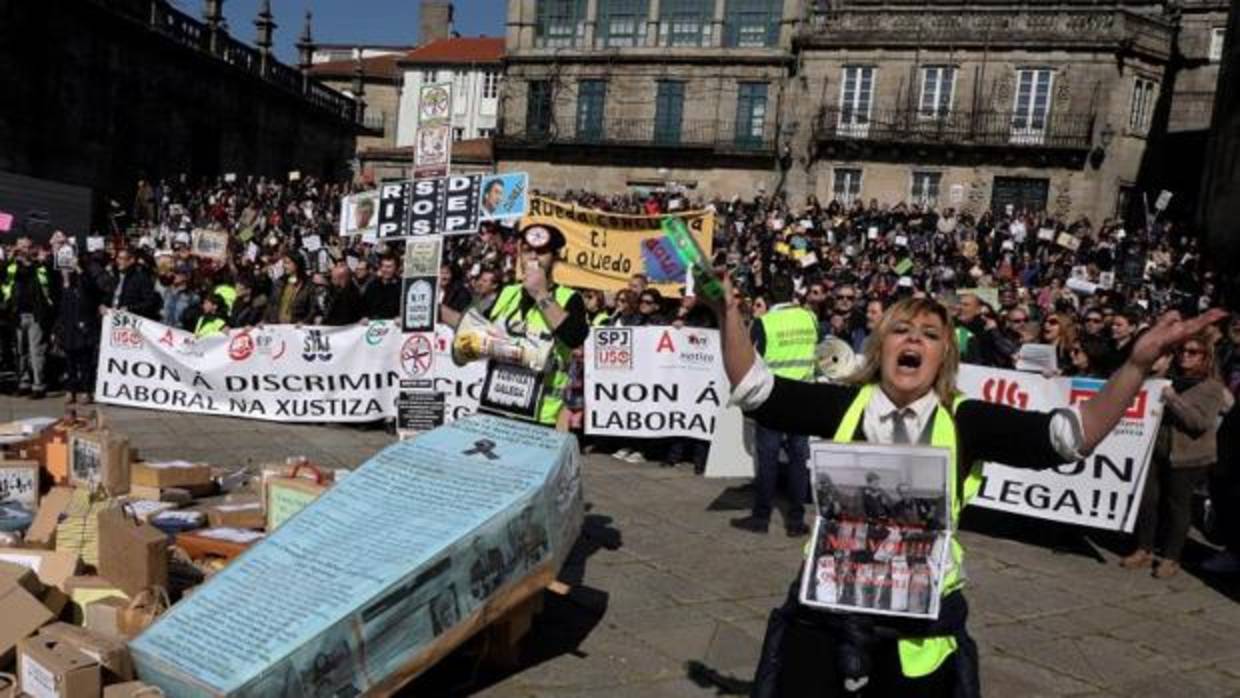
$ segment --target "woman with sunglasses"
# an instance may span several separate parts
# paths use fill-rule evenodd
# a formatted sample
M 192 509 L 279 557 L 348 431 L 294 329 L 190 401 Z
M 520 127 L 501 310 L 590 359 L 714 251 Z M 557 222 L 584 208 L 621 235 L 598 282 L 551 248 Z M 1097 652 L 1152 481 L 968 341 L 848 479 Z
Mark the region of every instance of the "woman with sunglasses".
M 734 300 L 714 303 L 720 320 L 725 371 L 733 388 L 732 401 L 765 428 L 847 442 L 925 444 L 949 450 L 953 466 L 949 472 L 951 528 L 956 529 L 960 511 L 981 488 L 980 462 L 990 461 L 1039 470 L 1079 459 L 1092 451 L 1120 420 L 1158 357 L 1225 314 L 1215 309 L 1189 321 L 1168 316 L 1135 341 L 1127 362 L 1090 401 L 1050 412 L 1034 412 L 962 397 L 955 387 L 960 358 L 948 311 L 934 300 L 911 298 L 898 302 L 886 311 L 866 349 L 861 366 L 848 385 L 797 382 L 775 376 L 757 356 Z M 795 581 L 783 607 L 772 612 L 755 681 L 755 696 L 808 695 L 807 686 L 782 681 L 796 652 L 783 646 L 788 628 L 809 625 L 818 629 L 821 643 L 808 650 L 819 659 L 808 672 L 820 679 L 826 695 L 844 695 L 864 685 L 866 696 L 979 696 L 977 650 L 965 627 L 963 548 L 953 537 L 938 618 L 934 621 L 902 619 L 898 623 L 873 615 L 819 612 L 800 604 Z
M 1137 550 L 1121 560 L 1120 564 L 1127 569 L 1146 569 L 1153 565 L 1153 576 L 1160 579 L 1174 576 L 1180 569 L 1180 558 L 1190 525 L 1192 496 L 1197 486 L 1204 481 L 1217 456 L 1217 433 L 1219 417 L 1231 408 L 1232 396 L 1216 375 L 1212 346 L 1204 332 L 1192 336 L 1176 353 L 1174 366 L 1170 376 L 1173 383 L 1163 391 L 1165 410 L 1148 473 L 1136 526 Z M 1164 371 L 1171 362 L 1171 356 L 1165 356 L 1159 362 Z
M 1070 351 L 1076 343 L 1076 328 L 1075 323 L 1067 313 L 1056 312 L 1049 315 L 1042 321 L 1040 337 L 1042 343 L 1054 345 L 1057 356 L 1057 364 L 1064 373 L 1074 362 Z

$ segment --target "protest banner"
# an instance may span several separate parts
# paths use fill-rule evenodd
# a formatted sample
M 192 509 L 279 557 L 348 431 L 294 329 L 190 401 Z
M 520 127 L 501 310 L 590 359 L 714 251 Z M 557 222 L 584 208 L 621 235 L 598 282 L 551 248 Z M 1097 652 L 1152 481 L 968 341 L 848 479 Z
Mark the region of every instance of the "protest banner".
M 449 173 L 452 143 L 451 116 L 453 97 L 451 83 L 420 85 L 415 135 L 414 158 L 414 178 L 443 177 Z
M 663 249 L 646 255 L 643 250 L 650 245 L 659 245 L 663 236 L 661 216 L 624 215 L 588 209 L 542 197 L 531 197 L 528 214 L 520 220 L 522 227 L 535 224 L 552 225 L 564 233 L 566 241 L 554 273 L 556 283 L 574 287 L 613 291 L 625 288 L 632 274 L 642 273 L 652 278 L 666 276 L 658 266 L 666 257 Z M 709 211 L 675 213 L 674 217 L 683 220 L 690 233 L 708 257 L 711 253 L 715 223 L 714 213 Z M 678 280 L 651 284 L 665 296 L 679 297 L 684 274 Z
M 604 327 L 592 329 L 584 350 L 586 409 L 585 434 L 633 438 L 688 437 L 710 440 L 729 389 L 723 370 L 718 330 L 651 326 L 647 327 Z
M 227 258 L 229 235 L 226 231 L 203 229 L 193 229 L 192 234 L 191 252 L 196 256 L 221 262 Z
M 377 219 L 376 215 L 379 203 L 379 192 L 375 190 L 346 196 L 341 199 L 341 205 L 339 231 L 340 236 L 347 237 L 362 235 L 375 232 L 377 224 Z
M 1118 426 L 1099 445 L 1091 455 L 1079 461 L 1040 470 L 1020 469 L 988 462 L 983 468 L 984 484 L 972 505 L 1050 520 L 1110 530 L 1132 532 L 1136 520 L 1147 470 L 1162 411 L 1162 389 L 1169 383 L 1164 380 L 1147 380 Z M 1084 402 L 1101 390 L 1104 380 L 1081 378 L 1044 378 L 1034 374 L 962 364 L 957 385 L 968 397 L 1030 410 L 1051 410 Z
M 523 172 L 516 172 L 485 176 L 481 183 L 481 220 L 486 221 L 521 217 L 528 212 L 528 174 Z
M 816 439 L 811 446 L 810 471 L 815 513 L 812 542 L 804 564 L 799 595 L 802 604 L 837 611 L 937 619 L 941 589 L 947 570 L 952 531 L 949 513 L 950 453 L 942 448 L 848 444 Z
M 386 240 L 442 234 L 448 235 L 473 233 L 478 231 L 481 175 L 459 175 L 384 184 L 379 191 L 379 212 L 377 224 L 378 238 Z
M 584 510 L 577 443 L 572 436 L 537 426 L 486 416 L 477 416 L 390 446 L 360 466 L 166 612 L 129 645 L 139 676 L 171 696 L 388 696 L 478 632 L 552 583 L 580 532 Z
M 393 416 L 399 381 L 412 376 L 401 358 L 402 337 L 395 323 L 380 320 L 365 326 L 329 327 L 276 325 L 230 330 L 223 334 L 202 338 L 125 312 L 109 310 L 102 325 L 96 397 L 101 403 L 143 408 L 291 422 L 363 422 Z

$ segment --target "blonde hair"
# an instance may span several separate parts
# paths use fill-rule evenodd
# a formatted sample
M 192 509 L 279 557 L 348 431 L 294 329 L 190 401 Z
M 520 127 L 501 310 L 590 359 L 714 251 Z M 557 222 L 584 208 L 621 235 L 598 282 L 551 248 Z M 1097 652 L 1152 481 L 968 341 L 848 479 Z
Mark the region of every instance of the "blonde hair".
M 926 298 L 907 298 L 891 306 L 884 314 L 875 329 L 866 340 L 863 351 L 863 361 L 861 367 L 848 378 L 847 382 L 856 385 L 878 384 L 881 380 L 883 343 L 897 322 L 908 322 L 925 313 L 938 318 L 943 323 L 944 335 L 941 340 L 944 344 L 943 357 L 932 388 L 944 406 L 950 408 L 957 393 L 956 382 L 960 360 L 960 353 L 950 315 L 945 307 L 935 300 Z

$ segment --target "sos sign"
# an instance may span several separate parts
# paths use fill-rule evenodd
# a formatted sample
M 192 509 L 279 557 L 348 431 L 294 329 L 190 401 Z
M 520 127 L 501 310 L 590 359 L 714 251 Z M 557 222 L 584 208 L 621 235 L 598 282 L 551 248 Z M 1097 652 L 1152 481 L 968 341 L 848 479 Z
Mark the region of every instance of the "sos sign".
M 594 342 L 594 361 L 596 369 L 631 369 L 633 354 L 632 330 L 628 328 L 599 328 L 593 330 Z

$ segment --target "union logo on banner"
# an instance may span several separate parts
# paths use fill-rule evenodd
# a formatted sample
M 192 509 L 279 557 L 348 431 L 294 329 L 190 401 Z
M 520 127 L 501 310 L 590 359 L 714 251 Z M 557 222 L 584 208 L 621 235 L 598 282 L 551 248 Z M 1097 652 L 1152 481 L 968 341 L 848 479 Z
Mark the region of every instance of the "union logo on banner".
M 414 378 L 429 376 L 433 368 L 434 348 L 431 340 L 427 334 L 418 333 L 410 335 L 403 344 L 400 357 L 401 364 L 406 374 Z
M 1104 381 L 1093 379 L 1075 378 L 1072 382 L 1069 395 L 1069 404 L 1073 405 L 1092 399 L 1102 388 Z M 1123 419 L 1134 420 L 1143 420 L 1146 416 L 1148 405 L 1148 390 L 1142 389 L 1138 393 L 1123 415 Z

